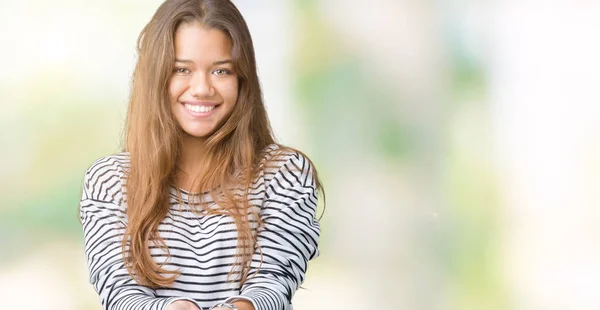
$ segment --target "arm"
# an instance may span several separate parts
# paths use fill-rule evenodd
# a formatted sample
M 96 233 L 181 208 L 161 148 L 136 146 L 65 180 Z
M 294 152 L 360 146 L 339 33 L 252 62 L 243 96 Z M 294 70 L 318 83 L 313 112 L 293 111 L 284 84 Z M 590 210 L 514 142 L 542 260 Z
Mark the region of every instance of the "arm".
M 288 159 L 276 173 L 266 189 L 266 196 L 261 215 L 264 225 L 258 232 L 257 240 L 262 250 L 263 256 L 263 262 L 260 266 L 260 253 L 254 253 L 248 281 L 241 287 L 240 295 L 231 297 L 228 301 L 240 299 L 248 302 L 237 301 L 236 305 L 242 310 L 282 310 L 287 309 L 293 295 L 304 280 L 305 274 L 309 260 L 318 256 L 318 240 L 320 233 L 320 226 L 315 217 L 317 205 L 317 197 L 316 186 L 313 176 L 313 168 L 308 160 L 299 154 L 291 154 Z
M 125 208 L 122 202 L 120 172 L 115 158 L 101 159 L 94 163 L 85 174 L 82 197 L 80 203 L 80 215 L 84 234 L 85 252 L 90 274 L 90 280 L 99 296 L 104 310 L 132 309 L 139 310 L 198 309 L 193 307 L 185 308 L 179 308 L 182 302 L 172 304 L 178 300 L 185 300 L 185 298 L 157 298 L 154 290 L 138 284 L 129 274 L 124 264 L 121 248 L 121 243 L 127 221 Z

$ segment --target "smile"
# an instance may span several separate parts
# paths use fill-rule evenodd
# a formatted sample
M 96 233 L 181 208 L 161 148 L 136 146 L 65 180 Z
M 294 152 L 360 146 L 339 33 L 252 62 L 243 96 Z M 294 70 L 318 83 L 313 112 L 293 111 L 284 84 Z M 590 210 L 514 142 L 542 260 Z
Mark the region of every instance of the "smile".
M 199 113 L 207 113 L 213 110 L 214 110 L 215 106 L 194 105 L 190 104 L 184 104 L 185 108 L 190 111 L 192 112 Z
M 192 117 L 197 119 L 200 118 L 200 119 L 209 117 L 216 112 L 214 111 L 219 108 L 220 104 L 213 102 L 200 102 L 184 101 L 180 103 L 187 114 Z

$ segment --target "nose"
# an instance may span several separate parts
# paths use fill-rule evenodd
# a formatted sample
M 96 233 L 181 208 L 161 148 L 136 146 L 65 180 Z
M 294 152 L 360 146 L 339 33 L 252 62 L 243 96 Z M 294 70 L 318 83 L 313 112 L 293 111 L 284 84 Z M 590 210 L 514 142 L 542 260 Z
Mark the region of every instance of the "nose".
M 189 88 L 190 88 L 191 95 L 197 98 L 205 98 L 210 97 L 214 95 L 214 89 L 211 83 L 209 76 L 202 72 L 198 72 L 194 74 L 190 80 L 190 84 Z

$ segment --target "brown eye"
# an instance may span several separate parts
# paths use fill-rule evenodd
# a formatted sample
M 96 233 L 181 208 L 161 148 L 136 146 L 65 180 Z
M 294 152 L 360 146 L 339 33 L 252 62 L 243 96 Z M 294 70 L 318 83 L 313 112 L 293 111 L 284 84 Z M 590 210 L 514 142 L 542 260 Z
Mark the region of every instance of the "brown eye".
M 217 69 L 213 71 L 213 74 L 220 75 L 228 75 L 232 72 L 230 70 L 226 69 Z
M 174 73 L 179 74 L 183 74 L 183 75 L 191 73 L 189 72 L 191 71 L 186 68 L 175 68 L 174 71 Z

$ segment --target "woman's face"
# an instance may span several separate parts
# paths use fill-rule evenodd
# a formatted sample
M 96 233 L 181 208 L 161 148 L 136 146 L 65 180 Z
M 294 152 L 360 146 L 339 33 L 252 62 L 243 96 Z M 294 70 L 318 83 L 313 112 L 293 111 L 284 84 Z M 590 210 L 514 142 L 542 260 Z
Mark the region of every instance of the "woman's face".
M 228 118 L 236 103 L 238 95 L 238 77 L 233 65 L 231 56 L 232 44 L 230 38 L 222 31 L 215 29 L 204 28 L 199 22 L 181 24 L 175 33 L 175 62 L 169 84 L 169 89 L 172 101 L 171 105 L 172 111 L 179 125 L 187 135 L 204 140 L 218 129 L 221 124 Z

